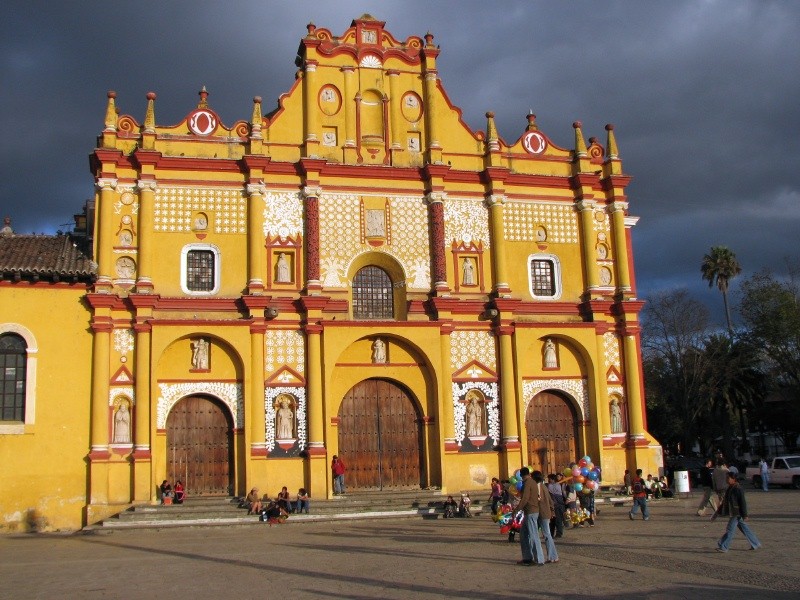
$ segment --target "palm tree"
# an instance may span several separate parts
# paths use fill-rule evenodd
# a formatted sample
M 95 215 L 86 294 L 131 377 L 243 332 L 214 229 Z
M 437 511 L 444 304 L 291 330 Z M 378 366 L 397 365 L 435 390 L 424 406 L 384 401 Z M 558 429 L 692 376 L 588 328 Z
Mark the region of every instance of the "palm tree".
M 733 332 L 730 313 L 727 296 L 729 281 L 741 273 L 742 268 L 738 261 L 734 252 L 724 246 L 713 246 L 709 254 L 705 255 L 701 266 L 702 278 L 709 281 L 709 287 L 712 287 L 715 283 L 722 294 L 725 310 L 729 336 L 733 337 Z

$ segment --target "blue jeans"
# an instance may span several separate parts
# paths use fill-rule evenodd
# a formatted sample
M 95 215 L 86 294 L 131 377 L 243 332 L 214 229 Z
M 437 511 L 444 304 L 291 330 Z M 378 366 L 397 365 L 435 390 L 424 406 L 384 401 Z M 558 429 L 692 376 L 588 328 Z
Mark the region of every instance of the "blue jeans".
M 541 564 L 545 563 L 538 531 L 538 513 L 530 513 L 525 516 L 520 533 L 520 539 L 522 559 L 526 561 L 535 561 Z
M 641 498 L 633 497 L 633 505 L 630 514 L 631 516 L 636 515 L 640 506 L 641 508 L 644 521 L 645 520 L 649 519 L 649 512 L 646 497 L 639 497 Z
M 742 531 L 753 549 L 757 549 L 762 545 L 752 530 L 748 526 L 742 517 L 738 516 L 732 516 L 729 520 L 725 533 L 718 543 L 718 547 L 723 551 L 727 551 L 737 528 Z
M 769 480 L 769 476 L 768 472 L 763 472 L 761 473 L 762 485 L 762 490 L 764 491 L 768 491 Z
M 543 533 L 549 562 L 558 560 L 558 554 L 556 548 L 550 529 L 550 519 L 545 519 L 539 516 L 538 523 Z
M 296 513 L 299 514 L 304 510 L 306 514 L 309 514 L 310 502 L 309 500 L 299 500 L 299 498 L 296 502 Z
M 334 494 L 345 494 L 344 474 L 339 475 L 334 475 Z

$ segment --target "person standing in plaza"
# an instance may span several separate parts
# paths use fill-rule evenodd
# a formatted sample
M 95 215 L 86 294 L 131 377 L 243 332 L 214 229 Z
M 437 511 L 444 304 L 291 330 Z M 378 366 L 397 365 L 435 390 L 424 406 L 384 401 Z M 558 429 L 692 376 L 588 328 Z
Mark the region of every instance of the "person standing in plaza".
M 548 474 L 548 480 L 547 487 L 553 501 L 553 517 L 550 522 L 550 532 L 552 537 L 559 538 L 563 536 L 564 524 L 564 517 L 566 506 L 562 485 L 557 480 L 557 474 Z
M 331 467 L 333 478 L 334 495 L 343 495 L 345 491 L 344 474 L 346 470 L 346 467 L 342 460 L 336 455 L 334 455 L 332 460 Z
M 697 516 L 704 516 L 708 506 L 715 512 L 718 507 L 717 497 L 713 489 L 713 480 L 714 464 L 712 459 L 708 459 L 700 472 L 700 482 L 703 488 L 703 496 L 697 510 Z
M 637 468 L 636 474 L 632 481 L 633 505 L 628 517 L 633 520 L 639 509 L 641 507 L 643 519 L 645 521 L 649 520 L 649 512 L 647 504 L 647 495 L 645 483 L 642 477 L 642 470 Z
M 545 541 L 545 546 L 547 550 L 547 563 L 555 563 L 559 560 L 556 548 L 550 529 L 550 522 L 554 515 L 554 511 L 553 500 L 548 488 L 543 480 L 543 474 L 538 470 L 533 472 L 532 477 L 536 484 L 536 488 L 538 499 L 539 513 L 537 521 Z M 538 538 L 538 532 L 535 532 L 536 537 Z
M 727 552 L 729 548 L 734 534 L 737 528 L 744 534 L 750 544 L 752 551 L 760 548 L 761 544 L 754 532 L 747 526 L 748 512 L 744 491 L 738 482 L 736 473 L 727 473 L 727 485 L 722 502 L 713 516 L 712 521 L 721 515 L 729 518 L 726 530 L 716 547 L 718 552 Z
M 763 491 L 768 491 L 769 479 L 769 465 L 767 461 L 762 457 L 759 463 L 759 469 Z
M 539 502 L 537 491 L 538 487 L 531 477 L 528 467 L 522 467 L 519 472 L 523 481 L 523 485 L 518 510 L 523 512 L 524 516 L 520 533 L 520 540 L 522 559 L 516 564 L 527 566 L 531 566 L 535 564 L 544 565 L 544 558 L 538 532 Z
M 717 496 L 717 501 L 716 508 L 718 508 L 722 501 L 727 487 L 727 477 L 729 471 L 725 463 L 723 458 L 719 457 L 715 460 L 715 467 L 712 473 L 712 487 Z

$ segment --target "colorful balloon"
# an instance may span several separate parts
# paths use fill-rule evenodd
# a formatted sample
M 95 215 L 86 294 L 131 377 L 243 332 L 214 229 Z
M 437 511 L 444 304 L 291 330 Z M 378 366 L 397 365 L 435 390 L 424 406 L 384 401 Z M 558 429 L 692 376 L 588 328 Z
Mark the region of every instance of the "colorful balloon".
M 581 458 L 578 463 L 578 466 L 581 468 L 585 468 L 588 463 L 585 458 Z
M 588 472 L 587 476 L 590 480 L 595 481 L 597 481 L 599 477 L 599 474 L 595 471 L 593 470 Z
M 577 477 L 581 475 L 581 471 L 580 467 L 577 467 L 577 466 L 573 468 L 571 473 L 573 477 Z
M 587 477 L 590 472 L 589 468 L 585 466 L 583 467 L 581 467 L 580 472 L 582 476 Z
M 588 461 L 586 466 L 589 470 L 593 470 L 595 469 L 595 465 L 590 461 Z
M 518 480 L 516 484 L 516 489 L 521 492 L 523 488 L 524 483 L 522 480 Z
M 575 483 L 584 484 L 586 480 L 584 476 L 583 475 L 573 476 L 573 480 Z
M 566 467 L 563 471 L 563 475 L 566 477 L 571 477 L 572 475 L 572 468 L 570 467 Z
M 576 492 L 581 492 L 583 489 L 583 484 L 581 483 L 575 483 L 573 487 Z

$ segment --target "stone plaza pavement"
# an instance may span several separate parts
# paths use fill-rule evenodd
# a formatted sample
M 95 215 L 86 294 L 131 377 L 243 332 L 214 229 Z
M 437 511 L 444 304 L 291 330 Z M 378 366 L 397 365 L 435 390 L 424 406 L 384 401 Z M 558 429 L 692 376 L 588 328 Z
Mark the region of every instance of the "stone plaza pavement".
M 752 516 L 749 522 L 764 546 L 754 553 L 739 532 L 728 554 L 716 553 L 715 545 L 727 521 L 696 517 L 695 508 L 700 498 L 652 501 L 650 521 L 628 519 L 628 507 L 603 507 L 596 526 L 566 531 L 557 544 L 560 562 L 539 567 L 518 567 L 519 544 L 509 544 L 488 515 L 454 520 L 391 519 L 287 524 L 104 532 L 73 534 L 35 534 L 0 537 L 0 599 L 76 598 L 85 599 L 201 599 L 283 598 L 290 600 L 342 598 L 373 599 L 595 598 L 648 599 L 697 598 L 757 598 L 786 599 L 800 597 L 800 491 L 786 490 L 757 491 L 746 486 Z

